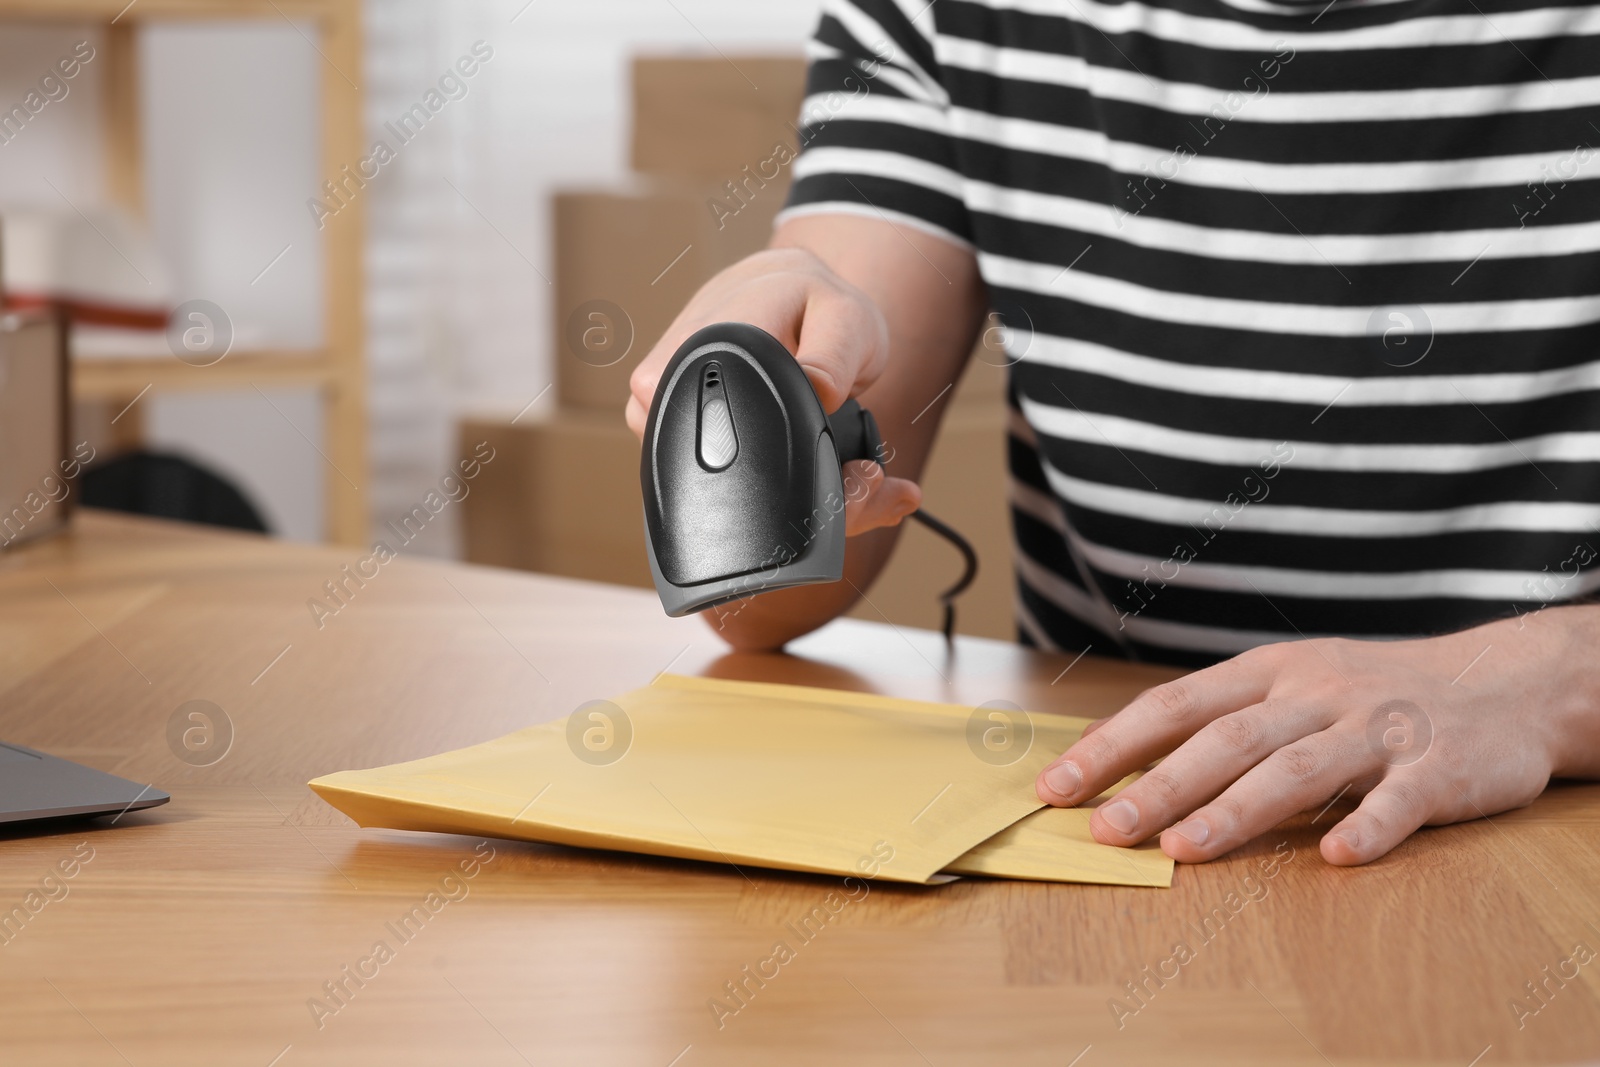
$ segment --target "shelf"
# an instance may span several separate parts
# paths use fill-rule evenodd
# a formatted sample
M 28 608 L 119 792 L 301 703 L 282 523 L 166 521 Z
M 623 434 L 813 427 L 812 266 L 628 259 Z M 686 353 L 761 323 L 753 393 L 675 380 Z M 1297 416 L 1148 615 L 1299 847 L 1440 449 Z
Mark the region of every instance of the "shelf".
M 311 351 L 240 351 L 209 367 L 190 367 L 167 355 L 72 360 L 71 379 L 75 398 L 127 401 L 147 390 L 206 390 L 301 386 L 317 387 L 324 396 L 325 443 L 330 464 L 347 476 L 325 481 L 329 538 L 337 543 L 360 544 L 367 538 L 369 518 L 364 492 L 356 487 L 367 482 L 364 337 L 362 317 L 364 206 L 358 202 L 341 211 L 322 237 L 325 266 L 325 346 Z M 138 107 L 140 77 L 136 36 L 140 24 L 185 19 L 244 19 L 315 22 L 314 41 L 306 41 L 340 77 L 323 76 L 319 129 L 320 169 L 331 172 L 336 162 L 359 158 L 365 148 L 360 92 L 349 78 L 361 79 L 361 0 L 0 0 L 0 21 L 98 22 L 104 25 L 104 141 L 107 197 L 137 217 L 145 213 L 143 146 Z
M 337 0 L 136 0 L 131 4 L 124 0 L 0 0 L 0 18 L 22 18 L 61 22 L 70 21 L 131 22 L 191 18 L 293 18 L 314 19 L 337 13 L 341 5 Z
M 312 351 L 254 352 L 232 353 L 213 366 L 191 367 L 171 357 L 75 359 L 71 366 L 73 396 L 85 399 L 129 398 L 148 387 L 184 391 L 262 387 L 309 386 L 323 388 L 334 382 L 333 370 L 323 353 Z

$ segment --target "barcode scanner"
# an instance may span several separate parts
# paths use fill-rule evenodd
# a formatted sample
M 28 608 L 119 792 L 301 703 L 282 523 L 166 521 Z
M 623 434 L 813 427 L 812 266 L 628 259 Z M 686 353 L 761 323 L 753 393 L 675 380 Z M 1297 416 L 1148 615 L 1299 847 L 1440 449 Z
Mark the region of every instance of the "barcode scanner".
M 683 343 L 665 368 L 648 415 L 640 462 L 648 557 L 655 586 L 668 616 L 678 617 L 762 592 L 840 580 L 844 571 L 846 490 L 841 465 L 859 458 L 883 464 L 887 458 L 874 417 L 852 398 L 829 417 L 804 372 L 781 342 L 754 325 L 726 322 L 704 327 Z M 953 633 L 953 599 L 971 584 L 978 563 L 974 551 L 959 533 L 919 509 L 912 517 L 952 543 L 963 555 L 964 575 L 940 597 L 945 606 L 944 633 Z

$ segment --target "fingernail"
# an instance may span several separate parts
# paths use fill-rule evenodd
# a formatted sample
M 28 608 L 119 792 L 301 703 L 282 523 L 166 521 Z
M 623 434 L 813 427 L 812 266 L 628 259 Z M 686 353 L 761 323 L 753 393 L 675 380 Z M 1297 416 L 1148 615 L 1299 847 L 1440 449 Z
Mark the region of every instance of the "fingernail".
M 1199 820 L 1191 820 L 1173 827 L 1174 831 L 1196 846 L 1204 845 L 1209 838 L 1209 825 Z
M 1329 836 L 1341 838 L 1353 851 L 1359 847 L 1359 833 L 1353 829 L 1343 829 L 1330 834 Z
M 1102 820 L 1121 834 L 1131 834 L 1138 824 L 1139 816 L 1137 808 L 1130 802 L 1123 800 L 1116 800 L 1101 809 Z
M 814 366 L 804 366 L 804 370 L 812 382 L 814 390 L 821 396 L 840 391 L 837 386 L 833 376 L 828 372 Z M 836 406 L 841 405 L 847 397 L 841 397 Z
M 1069 799 L 1077 793 L 1082 784 L 1082 777 L 1077 767 L 1071 762 L 1065 761 L 1046 769 L 1044 776 L 1046 785 L 1061 797 Z

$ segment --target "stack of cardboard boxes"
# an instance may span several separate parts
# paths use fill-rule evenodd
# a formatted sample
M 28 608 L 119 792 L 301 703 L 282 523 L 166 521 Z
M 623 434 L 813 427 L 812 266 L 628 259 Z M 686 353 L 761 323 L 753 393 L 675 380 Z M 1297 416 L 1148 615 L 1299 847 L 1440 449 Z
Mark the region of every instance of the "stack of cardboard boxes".
M 804 60 L 772 56 L 643 57 L 633 63 L 632 181 L 623 188 L 562 191 L 552 198 L 555 250 L 554 351 L 556 410 L 543 416 L 467 418 L 460 429 L 465 454 L 487 439 L 498 453 L 465 503 L 465 545 L 470 561 L 649 587 L 639 483 L 639 444 L 623 422 L 630 374 L 700 286 L 717 272 L 765 246 L 788 187 L 804 84 Z M 927 507 L 971 537 L 983 561 L 978 582 L 961 600 L 957 626 L 962 632 L 1004 637 L 1013 635 L 1008 527 L 1004 488 L 1003 357 L 984 349 L 961 384 L 945 397 L 945 425 L 924 481 Z M 959 558 L 941 541 L 917 527 L 904 535 L 894 560 L 854 614 L 902 625 L 936 628 L 941 616 L 935 593 L 960 573 Z

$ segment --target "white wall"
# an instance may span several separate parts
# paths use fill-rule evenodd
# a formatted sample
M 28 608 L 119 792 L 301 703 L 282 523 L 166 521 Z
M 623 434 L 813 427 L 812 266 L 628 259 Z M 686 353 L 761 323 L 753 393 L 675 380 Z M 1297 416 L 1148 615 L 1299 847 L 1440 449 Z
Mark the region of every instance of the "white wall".
M 606 3 L 503 0 L 445 6 L 423 0 L 388 0 L 368 3 L 368 126 L 376 131 L 403 111 L 454 61 L 482 39 L 495 53 L 469 83 L 467 96 L 448 105 L 372 187 L 368 205 L 372 235 L 370 319 L 375 454 L 387 464 L 381 492 L 374 497 L 379 514 L 407 511 L 437 478 L 437 468 L 447 459 L 454 413 L 469 408 L 517 411 L 551 383 L 549 194 L 562 185 L 621 181 L 627 173 L 629 57 L 638 50 L 686 50 L 712 55 L 708 38 L 723 50 L 798 51 L 815 22 L 817 0 L 752 3 L 715 0 L 618 0 Z
M 140 35 L 140 62 L 149 74 L 142 103 L 149 216 L 156 240 L 173 269 L 175 303 L 201 297 L 222 306 L 233 322 L 236 349 L 315 346 L 323 339 L 323 268 L 320 238 L 301 202 L 319 177 L 315 140 L 321 62 L 296 29 L 280 20 L 275 23 L 159 24 Z M 217 393 L 177 393 L 148 397 L 147 432 L 151 445 L 188 453 L 240 481 L 277 533 L 299 540 L 317 540 L 324 530 L 324 481 L 332 475 L 321 455 L 321 398 L 312 390 L 270 390 Z
M 454 414 L 465 407 L 519 408 L 551 381 L 548 195 L 558 185 L 616 181 L 626 173 L 628 56 L 643 49 L 798 51 L 816 18 L 817 0 L 612 0 L 596 3 L 561 0 L 368 0 L 365 71 L 351 72 L 363 90 L 368 126 L 375 138 L 480 39 L 495 49 L 462 98 L 451 102 L 364 190 L 369 227 L 368 314 L 374 523 L 409 508 L 435 483 L 451 457 Z M 141 49 L 149 85 L 144 99 L 152 225 L 171 264 L 180 300 L 199 295 L 223 305 L 235 319 L 241 345 L 315 343 L 321 332 L 320 260 L 306 200 L 332 169 L 317 157 L 315 111 L 319 79 L 338 76 L 294 28 L 279 20 L 239 24 L 160 23 L 145 29 Z M 253 393 L 159 397 L 146 412 L 154 441 L 186 449 L 242 481 L 283 534 L 310 540 L 321 531 L 324 478 L 315 396 L 273 393 L 277 409 Z M 14 144 L 0 147 L 0 202 L 50 198 L 47 174 L 72 197 L 99 197 L 98 92 L 92 64 L 48 124 L 36 121 Z M 36 67 L 87 34 L 82 28 L 0 27 L 0 102 L 18 94 Z M 453 554 L 454 531 L 444 526 L 419 551 Z M 256 281 L 256 276 L 286 244 L 291 250 Z

